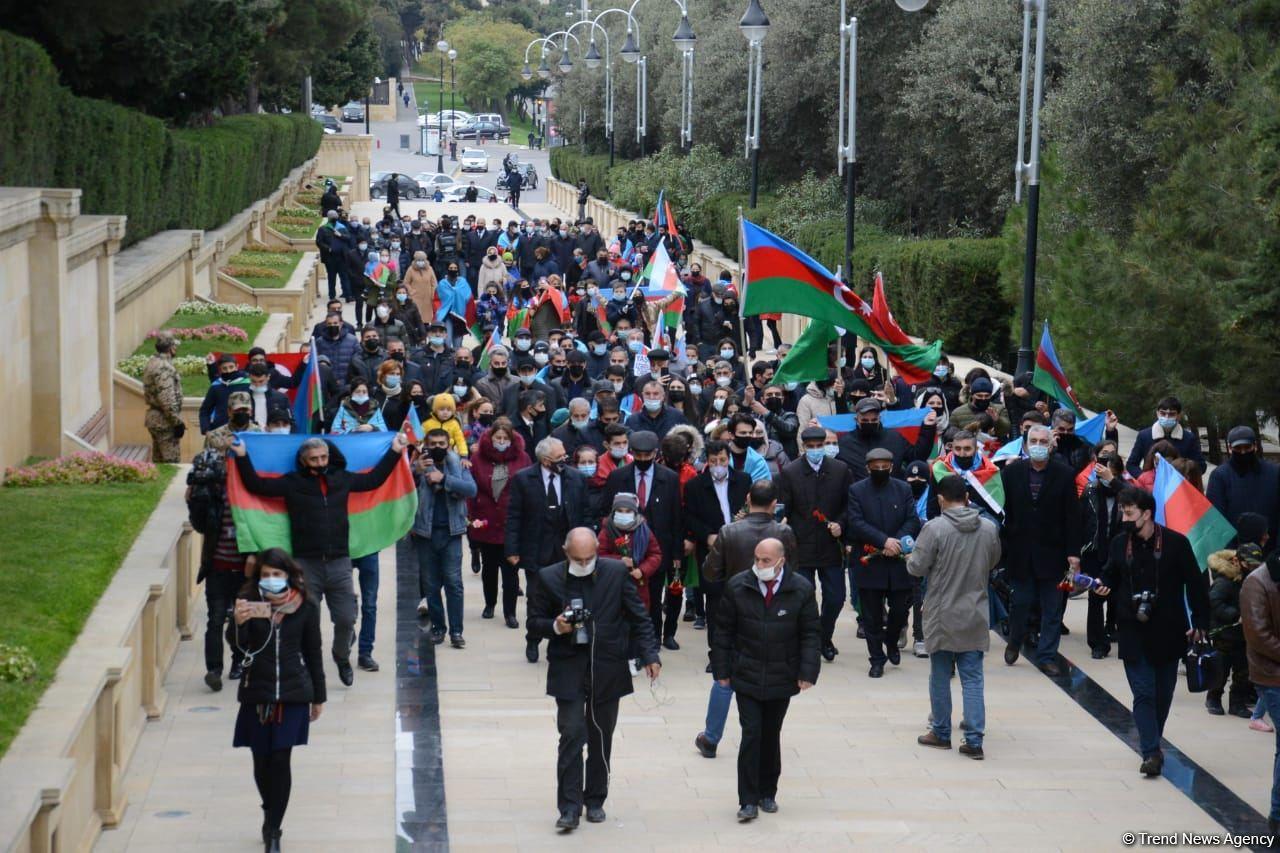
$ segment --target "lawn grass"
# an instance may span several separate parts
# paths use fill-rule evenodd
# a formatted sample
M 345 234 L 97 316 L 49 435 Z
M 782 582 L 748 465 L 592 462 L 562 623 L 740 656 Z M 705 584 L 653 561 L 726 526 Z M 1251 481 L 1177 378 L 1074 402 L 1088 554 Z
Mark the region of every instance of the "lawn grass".
M 179 343 L 179 355 L 204 355 L 223 352 L 247 352 L 266 322 L 268 315 L 232 317 L 209 313 L 175 315 L 163 324 L 162 328 L 198 328 L 208 325 L 221 323 L 236 326 L 244 330 L 248 336 L 248 342 L 233 341 L 228 339 L 184 340 Z M 205 373 L 181 376 L 184 396 L 204 397 L 209 387 L 209 381 Z M 135 350 L 134 355 L 150 355 L 154 353 L 154 340 L 145 340 Z
M 7 543 L 0 551 L 0 600 L 11 605 L 0 609 L 0 643 L 27 647 L 39 669 L 31 682 L 0 682 L 0 756 L 5 752 L 38 701 L 71 645 L 173 476 L 176 466 L 161 465 L 155 482 L 0 489 L 0 541 Z
M 233 256 L 224 269 L 238 281 L 252 288 L 271 289 L 283 288 L 288 282 L 303 255 L 301 251 L 288 252 L 260 252 L 245 250 Z M 233 270 L 238 267 L 252 269 L 261 269 L 274 271 L 274 275 L 237 274 Z

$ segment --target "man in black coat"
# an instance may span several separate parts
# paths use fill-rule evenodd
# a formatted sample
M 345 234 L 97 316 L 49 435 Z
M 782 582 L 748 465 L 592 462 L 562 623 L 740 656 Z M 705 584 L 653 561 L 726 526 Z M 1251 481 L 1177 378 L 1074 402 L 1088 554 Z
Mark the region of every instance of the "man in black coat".
M 547 694 L 556 699 L 559 740 L 557 782 L 558 830 L 571 831 L 576 828 L 585 802 L 588 822 L 599 823 L 606 819 L 603 805 L 608 793 L 611 747 L 620 698 L 633 692 L 628 664 L 629 650 L 637 650 L 651 680 L 657 677 L 661 668 L 656 642 L 638 594 L 622 561 L 597 557 L 597 537 L 588 527 L 570 530 L 563 547 L 565 559 L 541 569 L 531 593 L 528 622 L 532 635 L 548 640 Z M 565 617 L 576 601 L 589 614 L 583 622 L 570 622 Z M 587 750 L 584 787 L 583 747 Z
M 1117 498 L 1125 531 L 1111 540 L 1108 563 L 1103 570 L 1098 594 L 1112 597 L 1116 608 L 1119 652 L 1133 695 L 1132 713 L 1139 736 L 1142 759 L 1139 771 L 1149 777 L 1159 776 L 1164 762 L 1160 744 L 1177 683 L 1179 663 L 1190 642 L 1203 642 L 1210 624 L 1208 574 L 1201 571 L 1187 537 L 1154 522 L 1155 500 L 1151 494 L 1137 487 L 1125 488 Z
M 736 695 L 742 731 L 738 761 L 739 822 L 754 820 L 760 808 L 769 813 L 777 812 L 776 794 L 781 768 L 780 730 L 792 696 L 816 684 L 820 668 L 821 624 L 813 586 L 787 565 L 782 541 L 768 537 L 756 546 L 752 571 L 738 573 L 728 583 L 716 614 L 717 627 L 712 650 L 713 675 L 722 687 L 731 687 Z
M 570 530 L 585 524 L 586 480 L 575 468 L 565 465 L 566 454 L 562 442 L 547 437 L 532 448 L 538 464 L 522 469 L 509 481 L 510 494 L 504 544 L 504 554 L 509 564 L 525 571 L 527 608 L 531 608 L 538 581 L 538 570 L 556 561 L 562 543 Z M 526 630 L 526 656 L 530 663 L 537 663 L 539 637 L 529 622 L 527 609 Z
M 698 351 L 699 359 L 705 361 L 716 356 L 719 341 L 727 335 L 731 324 L 723 305 L 726 288 L 723 283 L 718 282 L 711 287 L 712 298 L 704 298 L 698 301 L 695 311 L 695 328 L 698 341 Z
M 863 609 L 863 620 L 870 661 L 869 677 L 882 677 L 886 659 L 896 666 L 900 663 L 898 637 L 906 623 L 913 584 L 903 559 L 921 526 L 911 488 L 906 482 L 892 477 L 894 460 L 891 451 L 876 447 L 867 452 L 868 477 L 855 483 L 848 490 L 847 533 L 853 545 L 852 572 Z M 887 623 L 885 616 L 886 602 L 888 607 Z
M 641 430 L 631 434 L 629 443 L 634 462 L 616 468 L 606 479 L 600 506 L 611 507 L 614 496 L 622 491 L 637 495 L 640 509 L 662 550 L 661 569 L 649 579 L 650 610 L 655 636 L 662 636 L 664 647 L 673 650 L 680 649 L 674 637 L 679 620 L 671 620 L 663 626 L 663 590 L 674 577 L 683 558 L 684 526 L 680 496 L 679 479 L 675 472 L 657 463 L 658 437 L 652 432 Z
M 778 475 L 779 500 L 784 506 L 788 522 L 796 534 L 799 544 L 797 571 L 813 584 L 821 583 L 822 594 L 821 615 L 823 631 L 822 657 L 830 663 L 838 653 L 833 643 L 834 629 L 846 597 L 846 582 L 843 564 L 843 524 L 847 510 L 851 476 L 846 465 L 837 459 L 827 458 L 824 451 L 826 431 L 819 427 L 806 427 L 801 434 L 804 456 L 785 465 Z
M 309 438 L 301 444 L 296 459 L 297 470 L 278 477 L 262 477 L 255 470 L 242 441 L 232 445 L 238 471 L 247 491 L 268 497 L 284 497 L 288 513 L 293 556 L 302 567 L 307 587 L 307 597 L 318 604 L 327 596 L 331 620 L 334 626 L 332 652 L 342 682 L 349 687 L 353 682 L 353 670 L 349 660 L 356 610 L 349 545 L 348 498 L 352 492 L 372 491 L 382 485 L 400 461 L 408 442 L 403 432 L 398 432 L 379 463 L 367 472 L 353 473 L 347 470 L 344 456 L 332 443 L 320 438 Z
M 840 435 L 838 459 L 847 465 L 855 483 L 867 477 L 867 459 L 869 451 L 878 448 L 888 450 L 892 456 L 892 475 L 902 479 L 904 465 L 915 459 L 928 459 L 932 451 L 935 437 L 937 416 L 932 410 L 927 414 L 916 441 L 912 444 L 896 431 L 883 426 L 879 419 L 884 404 L 872 397 L 865 397 L 854 408 L 859 427 L 853 431 Z
M 1074 471 L 1052 458 L 1053 435 L 1047 426 L 1037 425 L 1029 428 L 1025 441 L 1028 458 L 1011 461 L 1002 471 L 1005 517 L 1001 530 L 1005 565 L 1013 589 L 1009 620 L 1009 639 L 1003 658 L 1010 666 L 1017 661 L 1024 640 L 1033 603 L 1040 602 L 1040 634 L 1034 662 L 1049 675 L 1061 674 L 1056 658 L 1060 638 L 1063 598 L 1058 586 L 1069 567 L 1072 572 L 1079 572 L 1083 514 L 1078 503 Z
M 724 441 L 712 440 L 705 443 L 706 468 L 686 483 L 683 494 L 686 531 L 685 538 L 692 542 L 697 563 L 702 567 L 722 527 L 732 523 L 738 512 L 744 507 L 752 482 L 747 473 L 729 467 L 729 449 Z M 717 595 L 723 590 L 723 581 L 712 582 L 702 575 L 699 580 L 694 608 L 697 615 L 694 625 L 712 629 L 709 599 L 711 595 Z

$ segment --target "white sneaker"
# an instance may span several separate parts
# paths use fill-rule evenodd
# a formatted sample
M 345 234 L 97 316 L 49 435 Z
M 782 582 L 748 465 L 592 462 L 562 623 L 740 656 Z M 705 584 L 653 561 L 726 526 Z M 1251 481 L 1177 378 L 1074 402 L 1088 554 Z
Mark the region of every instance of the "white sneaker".
M 927 658 L 928 656 L 925 645 L 923 641 L 915 641 L 914 646 L 914 655 L 918 658 Z
M 428 614 L 428 600 L 424 597 L 419 602 L 417 606 L 417 612 L 419 616 L 424 616 Z

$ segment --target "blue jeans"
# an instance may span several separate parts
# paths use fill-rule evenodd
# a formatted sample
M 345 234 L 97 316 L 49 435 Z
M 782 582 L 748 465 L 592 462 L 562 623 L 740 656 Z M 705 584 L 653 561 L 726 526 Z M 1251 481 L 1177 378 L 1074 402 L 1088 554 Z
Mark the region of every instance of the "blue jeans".
M 1274 820 L 1280 820 L 1280 726 L 1276 731 L 1276 750 L 1273 762 L 1273 781 L 1269 819 Z M 1269 713 L 1275 708 L 1280 707 L 1280 687 L 1270 687 L 1255 685 L 1259 698 L 1258 706 L 1264 706 Z
M 952 652 L 939 650 L 931 653 L 929 687 L 933 732 L 940 740 L 949 741 L 951 736 L 952 700 L 950 686 L 953 671 L 958 672 L 962 686 L 963 719 L 965 723 L 965 740 L 969 746 L 982 747 L 985 724 L 983 660 L 983 651 Z
M 734 692 L 732 687 L 724 687 L 713 678 L 708 704 L 704 734 L 712 744 L 718 744 L 722 738 Z
M 462 635 L 463 628 L 462 535 L 449 535 L 445 529 L 436 531 L 429 540 L 415 535 L 411 539 L 418 558 L 420 593 L 427 600 L 430 625 L 433 631 L 445 631 L 447 610 L 448 632 L 452 635 Z M 441 599 L 442 588 L 445 601 L 442 606 Z
M 358 656 L 371 656 L 375 638 L 377 611 L 377 598 L 379 586 L 379 556 L 377 552 L 358 558 L 352 558 L 353 568 L 357 569 L 360 594 L 360 606 L 358 648 Z
M 1178 659 L 1154 666 L 1143 655 L 1136 660 L 1124 660 L 1125 673 L 1133 693 L 1132 715 L 1139 734 L 1140 751 L 1144 760 L 1160 751 L 1160 742 L 1171 705 L 1178 677 Z
M 1058 579 L 1019 578 L 1012 582 L 1012 599 L 1009 618 L 1010 622 L 1009 643 L 1020 647 L 1026 634 L 1033 602 L 1038 600 L 1040 608 L 1040 625 L 1038 646 L 1034 655 L 1034 663 L 1041 665 L 1054 661 L 1058 653 L 1063 605 L 1062 591 L 1057 588 Z

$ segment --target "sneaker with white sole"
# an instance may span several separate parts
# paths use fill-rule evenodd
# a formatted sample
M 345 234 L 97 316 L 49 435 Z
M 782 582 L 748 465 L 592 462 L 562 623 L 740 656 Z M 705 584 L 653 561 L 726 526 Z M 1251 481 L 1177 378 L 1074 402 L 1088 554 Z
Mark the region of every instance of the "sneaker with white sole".
M 926 650 L 925 643 L 918 639 L 914 644 L 914 656 L 918 658 L 926 658 L 929 656 Z
M 427 600 L 424 596 L 419 602 L 417 606 L 417 613 L 419 617 L 427 616 L 429 609 Z

